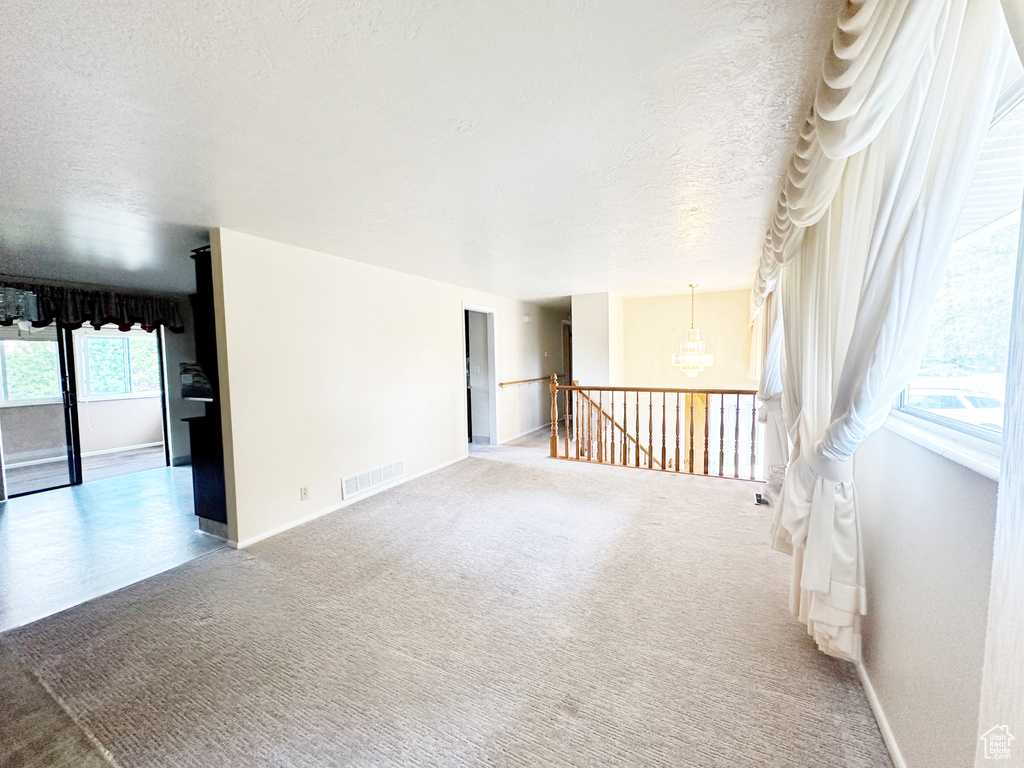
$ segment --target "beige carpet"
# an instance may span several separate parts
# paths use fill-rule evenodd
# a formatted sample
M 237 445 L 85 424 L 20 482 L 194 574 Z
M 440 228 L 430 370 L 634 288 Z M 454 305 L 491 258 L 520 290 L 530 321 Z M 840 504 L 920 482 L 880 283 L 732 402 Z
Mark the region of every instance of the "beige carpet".
M 766 545 L 768 512 L 753 506 L 753 484 L 545 460 L 543 434 L 509 447 L 474 451 L 474 457 L 239 552 L 223 551 L 2 636 L 122 766 L 521 766 L 525 768 L 621 766 L 890 766 L 853 666 L 821 656 L 786 610 L 789 562 Z

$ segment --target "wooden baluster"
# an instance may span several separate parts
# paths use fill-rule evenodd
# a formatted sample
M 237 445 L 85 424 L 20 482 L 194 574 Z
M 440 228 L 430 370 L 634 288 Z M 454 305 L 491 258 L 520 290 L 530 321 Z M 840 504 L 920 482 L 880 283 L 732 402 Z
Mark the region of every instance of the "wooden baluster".
M 667 469 L 666 438 L 667 429 L 666 420 L 666 394 L 662 391 L 662 423 L 661 427 L 662 435 L 661 460 L 661 467 L 663 471 Z
M 557 458 L 558 450 L 558 441 L 557 430 L 558 426 L 557 409 L 557 397 L 558 385 L 556 373 L 552 373 L 550 381 L 551 403 L 551 422 L 550 455 L 551 458 Z
M 595 460 L 596 448 L 598 440 L 597 431 L 597 420 L 595 416 L 595 404 L 592 398 L 592 391 L 587 391 L 590 398 L 590 439 L 588 453 L 591 461 Z
M 616 462 L 617 445 L 615 439 L 615 392 L 614 389 L 611 393 L 611 401 L 610 408 L 611 418 L 609 419 L 610 423 L 610 435 L 608 451 L 610 462 L 614 465 Z
M 752 397 L 752 413 L 751 442 L 751 452 L 750 479 L 755 480 L 756 446 L 756 434 L 757 416 L 756 395 Z
M 704 448 L 703 475 L 709 475 L 709 433 L 710 407 L 711 393 L 705 393 L 705 423 L 704 435 L 705 439 Z
M 626 439 L 629 435 L 630 417 L 630 411 L 628 407 L 629 399 L 625 388 L 623 391 L 623 428 L 618 434 L 618 441 L 623 442 L 623 448 L 622 465 L 625 466 L 630 463 L 630 442 Z
M 589 454 L 589 410 L 590 406 L 587 397 L 587 392 L 581 392 L 583 412 L 581 442 L 581 455 L 584 460 L 588 460 Z
M 736 411 L 735 434 L 735 444 L 734 467 L 734 477 L 738 479 L 739 475 L 738 471 L 739 451 L 740 418 L 740 396 L 737 392 L 736 399 Z
M 718 473 L 719 477 L 723 477 L 724 459 L 724 401 L 725 395 L 721 393 L 720 398 L 720 442 L 719 469 Z
M 569 459 L 570 429 L 570 397 L 569 390 L 564 390 L 564 416 L 565 438 L 565 459 Z
M 575 439 L 575 457 L 578 462 L 581 457 L 581 424 L 580 420 L 581 412 L 581 399 L 579 390 L 577 388 L 574 392 L 575 401 L 574 404 L 573 423 Z M 574 386 L 578 386 L 578 382 L 574 382 Z
M 680 461 L 680 435 L 681 431 L 680 416 L 680 403 L 679 394 L 677 391 L 676 396 L 676 413 L 675 436 L 675 472 L 681 472 Z
M 587 423 L 588 405 L 585 392 L 581 390 L 580 395 L 581 411 L 580 420 L 581 418 L 580 435 L 580 448 L 581 460 L 587 460 L 588 447 L 587 444 L 588 424 Z
M 649 392 L 649 410 L 648 459 L 648 468 L 653 468 L 654 453 L 653 452 L 653 393 Z
M 593 413 L 592 390 L 587 390 L 586 399 L 587 397 L 587 411 L 588 415 L 586 428 L 587 432 L 586 447 L 587 461 L 593 461 Z
M 636 392 L 636 407 L 634 431 L 636 447 L 635 454 L 635 467 L 640 467 L 640 437 L 639 433 L 640 415 L 639 405 L 640 395 L 639 391 Z
M 689 463 L 688 468 L 689 473 L 694 473 L 694 399 L 695 395 L 691 392 L 688 396 L 689 400 L 689 442 L 688 459 Z

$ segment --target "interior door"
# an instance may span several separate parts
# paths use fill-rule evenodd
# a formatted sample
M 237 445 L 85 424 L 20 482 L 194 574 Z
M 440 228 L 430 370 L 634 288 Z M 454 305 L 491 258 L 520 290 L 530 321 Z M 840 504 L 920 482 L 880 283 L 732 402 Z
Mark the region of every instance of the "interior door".
M 54 326 L 27 330 L 12 327 L 0 327 L 0 445 L 2 445 L 6 496 L 13 496 L 80 483 L 80 459 L 78 455 L 76 403 L 72 360 L 67 349 L 68 333 Z

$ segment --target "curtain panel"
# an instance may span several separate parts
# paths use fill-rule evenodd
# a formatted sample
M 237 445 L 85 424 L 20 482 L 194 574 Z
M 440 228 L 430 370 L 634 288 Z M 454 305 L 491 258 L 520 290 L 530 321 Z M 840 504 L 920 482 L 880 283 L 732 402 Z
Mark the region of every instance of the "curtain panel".
M 137 324 L 144 330 L 151 331 L 162 325 L 172 332 L 184 333 L 184 322 L 178 300 L 173 297 L 127 293 L 59 286 L 18 283 L 5 283 L 4 288 L 34 294 L 32 316 L 24 316 L 35 327 L 44 327 L 56 321 L 74 330 L 88 324 L 98 329 L 105 324 L 113 324 L 125 332 Z M 11 325 L 17 318 L 0 315 L 0 325 Z
M 923 68 L 928 71 L 937 55 L 936 37 L 947 24 L 951 3 L 931 0 L 848 0 L 841 10 L 810 113 L 804 125 L 786 175 L 771 226 L 768 230 L 751 297 L 751 313 L 756 315 L 768 294 L 774 289 L 782 265 L 794 257 L 804 230 L 819 221 L 831 204 L 839 186 L 848 158 L 871 144 L 903 98 L 912 79 Z
M 942 279 L 953 233 L 996 101 L 1010 48 L 997 0 L 912 1 L 900 3 L 848 3 L 840 20 L 821 86 L 784 189 L 752 295 L 752 309 L 760 309 L 767 289 L 776 288 L 781 316 L 782 411 L 793 448 L 771 530 L 773 547 L 793 555 L 791 607 L 824 653 L 851 660 L 860 659 L 860 618 L 868 610 L 851 460 L 859 444 L 883 423 L 895 398 L 916 371 L 927 336 L 931 308 Z M 761 385 L 766 395 L 774 389 L 767 368 Z
M 786 426 L 783 409 L 782 371 L 783 367 L 783 341 L 781 315 L 779 311 L 777 295 L 773 293 L 768 298 L 763 311 L 757 316 L 761 322 L 758 327 L 758 342 L 762 350 L 760 384 L 757 395 L 759 401 L 758 420 L 765 425 L 765 460 L 768 470 L 766 493 L 774 502 L 780 495 L 790 454 L 790 441 Z

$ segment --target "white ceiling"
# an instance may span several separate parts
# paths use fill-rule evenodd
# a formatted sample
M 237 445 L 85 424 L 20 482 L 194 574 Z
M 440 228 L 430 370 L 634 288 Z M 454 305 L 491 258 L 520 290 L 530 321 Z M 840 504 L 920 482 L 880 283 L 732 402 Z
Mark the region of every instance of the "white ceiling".
M 462 2 L 358 0 L 183 0 L 141 4 L 123 0 L 8 0 L 0 24 L 0 272 L 167 290 L 193 290 L 188 250 L 204 242 L 208 228 L 220 226 L 508 296 L 534 300 L 611 289 L 635 295 L 683 292 L 695 280 L 703 290 L 745 289 L 750 283 L 786 160 L 807 110 L 837 12 L 838 0 L 635 0 L 631 2 Z

